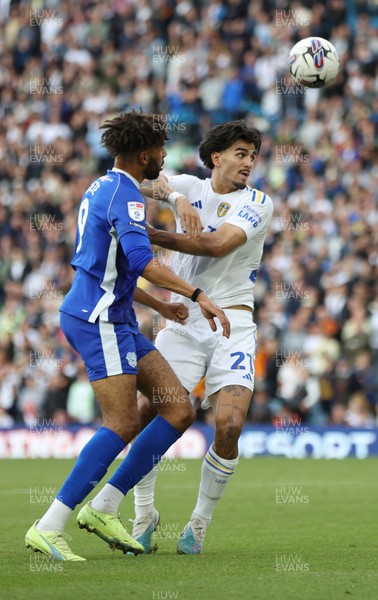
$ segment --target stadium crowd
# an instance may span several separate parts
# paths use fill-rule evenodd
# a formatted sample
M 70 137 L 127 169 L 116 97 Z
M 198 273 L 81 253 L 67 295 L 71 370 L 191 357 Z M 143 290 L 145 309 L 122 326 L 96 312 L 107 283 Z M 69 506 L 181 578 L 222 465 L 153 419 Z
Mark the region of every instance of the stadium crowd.
M 83 193 L 93 179 L 113 165 L 99 142 L 99 127 L 107 116 L 135 107 L 165 116 L 170 137 L 166 162 L 167 172 L 209 176 L 198 157 L 197 147 L 202 135 L 211 125 L 242 117 L 264 132 L 263 145 L 249 184 L 271 194 L 275 209 L 255 290 L 255 310 L 259 347 L 256 359 L 255 390 L 249 417 L 251 423 L 306 423 L 374 427 L 378 418 L 378 166 L 376 150 L 378 119 L 378 11 L 376 2 L 329 0 L 321 3 L 260 0 L 145 0 L 75 1 L 41 1 L 0 3 L 0 250 L 0 425 L 47 423 L 89 422 L 98 418 L 98 410 L 84 368 L 59 329 L 59 306 L 73 278 L 70 262 L 74 245 L 77 209 Z M 341 58 L 341 72 L 334 85 L 321 91 L 296 87 L 288 76 L 287 55 L 296 40 L 316 34 L 333 42 Z M 164 321 L 151 310 L 135 306 L 142 331 L 152 340 Z M 171 210 L 165 206 L 149 203 L 148 218 L 155 227 L 174 228 Z M 169 293 L 155 288 L 152 293 L 167 302 Z M 156 249 L 160 257 L 169 261 L 169 253 Z M 212 419 L 199 410 L 198 419 Z

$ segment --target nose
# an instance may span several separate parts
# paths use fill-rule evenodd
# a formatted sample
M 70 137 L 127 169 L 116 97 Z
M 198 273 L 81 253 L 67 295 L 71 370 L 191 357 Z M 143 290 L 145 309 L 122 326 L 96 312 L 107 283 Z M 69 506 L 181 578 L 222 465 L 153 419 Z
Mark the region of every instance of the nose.
M 163 159 L 167 156 L 167 152 L 166 149 L 163 149 L 162 157 Z

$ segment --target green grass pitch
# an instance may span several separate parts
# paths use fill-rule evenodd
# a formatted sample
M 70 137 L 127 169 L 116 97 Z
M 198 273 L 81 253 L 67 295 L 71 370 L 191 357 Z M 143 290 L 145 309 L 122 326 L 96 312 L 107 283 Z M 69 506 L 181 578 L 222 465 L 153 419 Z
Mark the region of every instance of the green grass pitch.
M 111 550 L 98 538 L 78 529 L 73 518 L 66 531 L 72 536 L 71 548 L 88 559 L 87 563 L 65 563 L 51 562 L 24 548 L 24 535 L 29 526 L 45 511 L 73 464 L 67 460 L 1 460 L 1 543 L 2 547 L 0 597 L 15 600 L 128 599 L 145 600 L 236 600 L 240 599 L 263 600 L 372 600 L 378 598 L 378 581 L 377 500 L 378 484 L 376 459 L 332 461 L 310 459 L 298 461 L 279 458 L 260 458 L 241 461 L 214 515 L 213 522 L 207 533 L 203 555 L 181 556 L 176 554 L 177 538 L 195 503 L 200 472 L 200 461 L 166 461 L 159 475 L 156 504 L 161 513 L 162 524 L 157 535 L 158 551 L 155 555 L 133 557 Z M 122 506 L 123 523 L 133 517 L 131 493 Z

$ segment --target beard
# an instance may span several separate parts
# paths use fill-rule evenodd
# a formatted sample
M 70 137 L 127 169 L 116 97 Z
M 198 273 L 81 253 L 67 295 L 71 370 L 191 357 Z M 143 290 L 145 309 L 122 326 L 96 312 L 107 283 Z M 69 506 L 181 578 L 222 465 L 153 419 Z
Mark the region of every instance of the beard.
M 144 178 L 150 180 L 156 179 L 159 175 L 161 170 L 161 164 L 160 164 L 155 160 L 153 159 L 152 158 L 146 166 L 144 172 Z
M 247 184 L 248 183 L 244 183 L 236 181 L 232 181 L 232 185 L 234 186 L 235 190 L 241 189 L 239 190 L 245 189 L 245 188 Z

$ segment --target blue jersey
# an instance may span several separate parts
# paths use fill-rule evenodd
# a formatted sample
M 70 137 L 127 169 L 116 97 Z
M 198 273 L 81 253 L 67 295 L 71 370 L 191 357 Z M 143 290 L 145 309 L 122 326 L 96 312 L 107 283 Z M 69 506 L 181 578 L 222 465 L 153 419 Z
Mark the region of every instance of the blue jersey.
M 71 263 L 76 272 L 72 288 L 64 299 L 60 310 L 81 319 L 94 323 L 98 320 L 115 323 L 126 323 L 136 327 L 136 320 L 132 305 L 137 280 L 148 263 L 153 257 L 146 228 L 144 199 L 138 188 L 138 181 L 119 169 L 112 169 L 92 183 L 83 196 L 79 210 L 74 256 Z

